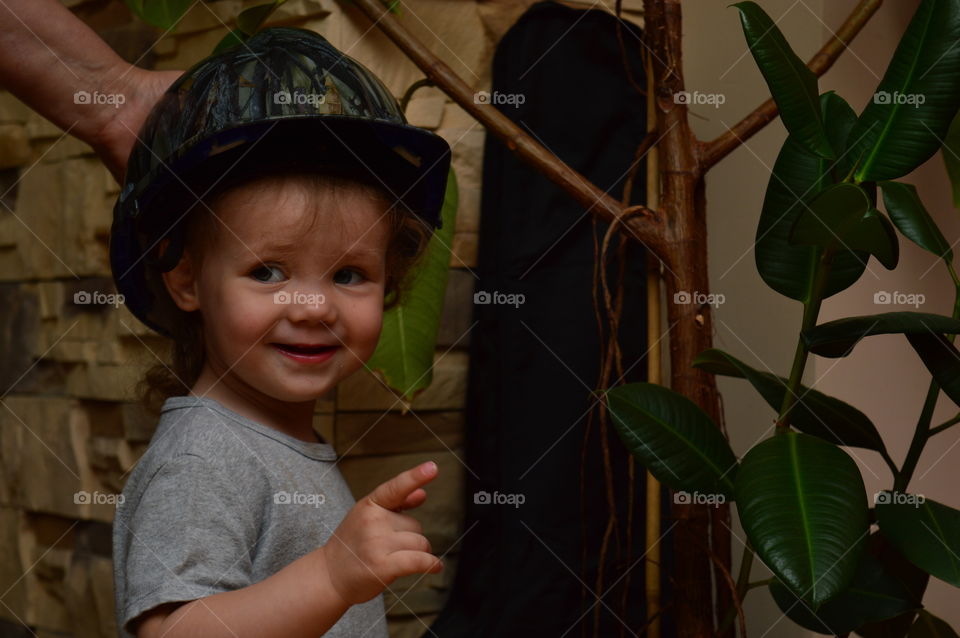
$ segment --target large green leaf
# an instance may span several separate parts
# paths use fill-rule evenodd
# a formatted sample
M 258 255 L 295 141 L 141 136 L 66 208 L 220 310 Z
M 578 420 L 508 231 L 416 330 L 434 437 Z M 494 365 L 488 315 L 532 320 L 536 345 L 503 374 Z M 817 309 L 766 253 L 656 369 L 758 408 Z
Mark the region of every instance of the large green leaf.
M 875 450 L 882 453 L 886 452 L 882 438 L 869 418 L 854 407 L 842 401 L 801 385 L 797 402 L 793 408 L 791 422 L 797 429 L 837 444 Z M 729 354 L 717 349 L 708 349 L 696 357 L 693 366 L 719 375 L 746 378 L 775 412 L 780 409 L 787 386 L 787 380 L 770 373 L 758 371 Z
M 849 317 L 820 324 L 811 330 L 804 332 L 801 336 L 808 349 L 815 354 L 826 357 L 838 357 L 847 356 L 861 339 L 868 336 L 883 334 L 951 334 L 960 333 L 960 320 L 949 317 L 927 313 L 911 312 L 893 312 L 865 316 Z
M 815 609 L 850 585 L 869 529 L 868 511 L 864 485 L 857 465 L 842 449 L 819 438 L 798 432 L 790 432 L 774 436 L 753 447 L 742 460 L 735 483 L 735 491 L 739 516 L 749 540 L 763 561 L 786 586 Z
M 719 428 L 697 405 L 682 395 L 658 385 L 646 383 L 634 383 L 613 388 L 606 393 L 607 405 L 617 431 L 631 453 L 661 482 L 673 489 L 712 495 L 721 494 L 732 501 L 734 493 L 734 479 L 737 468 L 737 460 Z
M 794 245 L 789 239 L 790 231 L 796 219 L 806 208 L 808 204 L 821 190 L 839 179 L 833 172 L 834 162 L 820 158 L 808 151 L 792 135 L 787 137 L 775 163 L 768 183 L 756 234 L 755 256 L 758 273 L 772 289 L 790 298 L 803 301 L 808 295 L 819 253 L 815 247 Z M 857 119 L 855 113 L 843 99 L 831 91 L 819 97 L 829 139 L 836 149 L 843 148 L 848 134 Z M 849 287 L 862 275 L 869 256 L 864 253 L 841 251 L 834 256 L 823 296 L 828 297 Z
M 941 334 L 917 334 L 906 334 L 909 341 L 937 383 L 948 397 L 960 407 L 960 353 L 950 339 Z
M 872 207 L 866 192 L 857 185 L 849 183 L 839 183 L 825 189 L 811 201 L 809 207 L 800 214 L 791 230 L 790 239 L 797 244 L 813 245 L 834 252 L 841 249 L 860 250 L 874 255 L 888 269 L 894 269 L 898 260 L 898 243 L 895 231 L 889 221 Z
M 408 403 L 431 383 L 435 348 L 449 271 L 450 250 L 457 211 L 458 193 L 455 175 L 452 166 L 449 171 L 442 209 L 442 228 L 436 231 L 430 241 L 422 262 L 416 271 L 411 287 L 402 302 L 384 313 L 381 337 L 376 350 L 368 363 L 368 367 L 381 373 L 386 383 Z
M 880 183 L 886 208 L 893 222 L 902 233 L 918 245 L 949 263 L 953 262 L 953 253 L 948 243 L 920 199 L 914 185 L 890 181 L 885 181 Z
M 906 638 L 960 638 L 956 632 L 952 629 L 948 623 L 925 610 L 921 610 L 909 632 Z
M 197 0 L 124 0 L 132 12 L 150 25 L 166 30 L 171 29 Z
M 751 52 L 766 82 L 777 105 L 780 116 L 789 133 L 811 152 L 825 158 L 834 158 L 835 154 L 825 130 L 818 101 L 817 77 L 794 52 L 777 26 L 765 12 L 754 2 L 747 0 L 733 5 L 739 10 L 743 31 Z
M 863 551 L 851 584 L 848 588 L 822 605 L 814 612 L 807 603 L 798 598 L 786 587 L 775 581 L 768 588 L 780 610 L 800 626 L 822 634 L 841 635 L 858 628 L 866 623 L 888 619 L 910 610 L 914 610 L 920 607 L 900 581 L 885 571 L 883 565 L 868 551 Z
M 949 178 L 952 184 L 953 200 L 955 206 L 960 208 L 960 112 L 954 118 L 947 134 L 942 150 L 942 154 Z
M 876 514 L 881 533 L 891 541 L 904 556 L 917 566 L 934 576 L 960 588 L 960 511 L 929 499 L 925 499 L 917 495 L 883 492 L 876 506 Z
M 856 181 L 874 181 L 894 179 L 909 173 L 937 151 L 960 104 L 960 48 L 956 45 L 960 37 L 960 3 L 955 0 L 922 0 L 898 45 L 884 76 L 851 133 L 853 148 L 847 166 L 857 162 Z

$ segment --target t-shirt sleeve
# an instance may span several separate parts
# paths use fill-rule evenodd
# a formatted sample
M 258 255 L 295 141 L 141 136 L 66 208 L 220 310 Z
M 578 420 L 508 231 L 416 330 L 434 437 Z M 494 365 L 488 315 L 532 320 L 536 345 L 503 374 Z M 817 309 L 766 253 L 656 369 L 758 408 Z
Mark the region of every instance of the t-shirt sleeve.
M 127 529 L 122 531 L 128 535 L 128 551 L 126 559 L 126 594 L 121 625 L 128 630 L 128 622 L 147 610 L 166 602 L 187 601 L 241 588 L 251 584 L 252 563 L 251 556 L 257 541 L 259 525 L 256 520 L 256 509 L 243 499 L 238 489 L 223 469 L 200 456 L 185 453 L 164 463 L 148 481 Z

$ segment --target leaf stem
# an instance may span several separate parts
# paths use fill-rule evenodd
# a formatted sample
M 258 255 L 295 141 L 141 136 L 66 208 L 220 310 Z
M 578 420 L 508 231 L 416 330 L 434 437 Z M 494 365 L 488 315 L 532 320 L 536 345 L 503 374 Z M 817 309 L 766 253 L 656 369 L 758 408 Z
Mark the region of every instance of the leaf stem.
M 800 332 L 798 336 L 795 354 L 787 387 L 776 424 L 776 434 L 782 434 L 789 431 L 790 413 L 798 398 L 802 378 L 809 352 L 802 338 L 802 333 L 815 327 L 822 302 L 824 290 L 829 273 L 833 254 L 832 250 L 824 250 L 820 254 L 810 287 L 810 292 L 804 303 L 804 308 Z
M 736 584 L 736 599 L 741 606 L 746 595 L 749 589 L 763 583 L 750 583 L 749 578 L 755 554 L 754 550 L 748 541 L 746 545 L 742 556 Z M 737 613 L 737 607 L 735 603 L 727 612 L 722 620 L 719 628 L 718 635 L 723 634 L 733 621 Z
M 960 415 L 932 429 L 930 427 L 934 411 L 940 391 L 940 387 L 935 380 L 931 379 L 926 397 L 916 426 L 911 444 L 901 470 L 894 475 L 893 492 L 901 492 L 906 491 L 927 442 L 931 436 L 944 430 L 954 424 L 960 419 Z M 955 299 L 952 316 L 955 320 L 960 318 L 960 279 L 951 263 L 944 261 L 955 286 Z M 947 335 L 952 342 L 955 335 Z
M 928 431 L 928 439 L 934 435 L 939 433 L 960 422 L 960 413 L 959 413 L 949 420 L 933 428 Z

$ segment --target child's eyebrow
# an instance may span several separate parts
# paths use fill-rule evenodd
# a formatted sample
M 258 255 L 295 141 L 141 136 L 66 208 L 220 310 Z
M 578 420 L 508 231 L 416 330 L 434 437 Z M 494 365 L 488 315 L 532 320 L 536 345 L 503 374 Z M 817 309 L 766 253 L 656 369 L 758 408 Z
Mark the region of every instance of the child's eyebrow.
M 263 255 L 276 255 L 284 257 L 295 255 L 298 251 L 302 250 L 302 244 L 299 242 L 274 242 L 267 239 L 263 239 L 254 243 L 251 248 L 254 254 Z M 355 258 L 360 259 L 381 257 L 385 252 L 379 248 L 365 248 L 359 245 L 354 245 L 339 255 L 343 258 Z

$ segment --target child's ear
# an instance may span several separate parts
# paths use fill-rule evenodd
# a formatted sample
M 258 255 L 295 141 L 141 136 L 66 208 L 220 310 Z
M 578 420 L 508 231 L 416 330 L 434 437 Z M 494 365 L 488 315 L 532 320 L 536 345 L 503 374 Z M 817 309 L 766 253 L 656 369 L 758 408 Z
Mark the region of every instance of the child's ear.
M 199 309 L 197 290 L 197 269 L 189 251 L 185 249 L 176 267 L 169 271 L 161 273 L 165 285 L 171 297 L 180 309 L 187 312 Z

